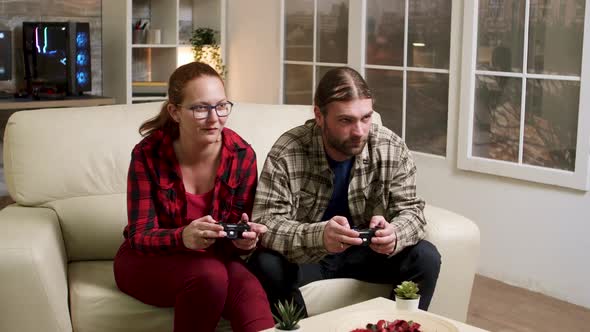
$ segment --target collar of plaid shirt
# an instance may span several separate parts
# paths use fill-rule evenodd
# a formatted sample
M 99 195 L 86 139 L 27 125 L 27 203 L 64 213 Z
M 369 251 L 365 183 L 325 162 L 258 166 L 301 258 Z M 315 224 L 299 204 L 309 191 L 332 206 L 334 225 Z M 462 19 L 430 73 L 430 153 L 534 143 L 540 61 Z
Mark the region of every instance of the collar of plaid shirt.
M 354 165 L 350 174 L 349 197 L 349 206 L 351 215 L 356 224 L 365 219 L 364 217 L 366 204 L 366 200 L 370 198 L 371 194 L 369 185 L 372 181 L 376 174 L 375 171 L 378 166 L 378 162 L 371 162 L 371 157 L 376 158 L 376 152 L 372 151 L 377 147 L 377 133 L 380 127 L 376 124 L 373 124 L 370 131 L 367 142 L 360 154 L 355 157 Z M 307 154 L 310 156 L 315 169 L 322 178 L 322 183 L 332 183 L 332 173 L 327 160 L 323 142 L 321 129 L 315 124 L 315 120 L 309 120 L 304 124 L 312 129 L 312 140 Z M 316 188 L 307 188 L 306 191 L 310 189 L 313 192 L 325 194 L 321 207 L 313 212 L 312 220 L 320 220 L 329 201 L 331 194 L 320 188 L 320 183 L 315 183 Z
M 180 166 L 173 147 L 173 142 L 178 136 L 170 135 L 163 131 L 160 132 L 162 141 L 161 148 L 158 152 L 158 155 L 164 160 L 168 160 L 173 173 L 178 178 L 174 179 L 167 177 L 160 177 L 160 187 L 168 187 L 172 185 L 172 182 L 182 178 L 181 173 Z M 229 159 L 229 164 L 231 165 L 233 161 L 233 157 L 235 153 L 241 150 L 247 149 L 249 146 L 247 143 L 240 139 L 238 135 L 229 128 L 223 128 L 221 136 L 222 136 L 222 143 L 221 160 L 225 160 Z M 234 177 L 223 176 L 224 167 L 220 167 L 216 176 L 216 178 L 227 179 L 228 181 Z M 236 184 L 230 183 L 227 183 L 231 188 Z

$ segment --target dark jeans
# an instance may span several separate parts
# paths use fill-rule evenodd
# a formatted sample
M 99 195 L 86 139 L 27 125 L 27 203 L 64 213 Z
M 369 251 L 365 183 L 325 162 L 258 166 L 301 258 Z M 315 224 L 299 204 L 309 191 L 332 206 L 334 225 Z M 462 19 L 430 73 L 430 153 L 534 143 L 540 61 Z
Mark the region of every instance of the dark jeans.
M 441 257 L 435 246 L 427 241 L 423 240 L 413 246 L 408 247 L 389 259 L 386 255 L 376 253 L 368 247 L 354 246 L 339 254 L 328 255 L 318 263 L 310 264 L 297 264 L 288 262 L 285 257 L 278 253 L 267 249 L 258 249 L 250 258 L 248 262 L 249 269 L 257 276 L 266 292 L 273 311 L 276 315 L 274 304 L 278 301 L 293 300 L 299 305 L 305 307 L 305 303 L 300 292 L 299 287 L 317 280 L 336 278 L 351 278 L 374 283 L 389 284 L 393 287 L 389 298 L 394 299 L 393 289 L 403 281 L 411 280 L 419 284 L 420 292 L 420 298 L 419 309 L 427 310 L 434 292 L 440 269 Z

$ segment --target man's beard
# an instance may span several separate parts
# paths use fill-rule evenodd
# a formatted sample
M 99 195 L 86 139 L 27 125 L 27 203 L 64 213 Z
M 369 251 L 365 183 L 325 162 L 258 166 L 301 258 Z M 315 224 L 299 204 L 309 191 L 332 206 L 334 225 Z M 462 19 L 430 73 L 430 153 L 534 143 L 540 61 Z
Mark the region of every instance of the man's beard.
M 368 137 L 363 137 L 352 139 L 351 138 L 342 140 L 331 134 L 331 132 L 328 126 L 326 121 L 324 119 L 324 124 L 322 130 L 323 136 L 326 140 L 326 142 L 330 147 L 349 158 L 360 154 L 364 148 L 367 142 Z

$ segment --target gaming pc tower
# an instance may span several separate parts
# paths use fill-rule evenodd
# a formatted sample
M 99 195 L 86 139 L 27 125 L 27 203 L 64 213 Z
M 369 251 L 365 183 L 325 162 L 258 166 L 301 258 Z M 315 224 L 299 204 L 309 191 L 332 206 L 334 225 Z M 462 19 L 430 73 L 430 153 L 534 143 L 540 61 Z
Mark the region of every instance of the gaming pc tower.
M 91 91 L 91 61 L 89 24 L 76 22 L 23 22 L 23 49 L 25 68 L 25 79 L 27 83 L 27 92 L 35 97 L 41 97 L 54 98 L 68 95 L 73 96 L 80 95 L 86 91 Z
M 11 31 L 7 30 L 0 30 L 0 81 L 8 81 L 12 79 L 12 48 Z

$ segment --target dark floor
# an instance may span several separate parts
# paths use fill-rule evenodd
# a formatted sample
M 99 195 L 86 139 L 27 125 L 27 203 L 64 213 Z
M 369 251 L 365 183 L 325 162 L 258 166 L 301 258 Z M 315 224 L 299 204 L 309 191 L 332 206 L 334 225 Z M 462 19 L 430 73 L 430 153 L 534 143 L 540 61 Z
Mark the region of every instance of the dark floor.
M 0 209 L 2 209 L 6 206 L 11 204 L 14 203 L 14 202 L 10 196 L 0 196 Z

